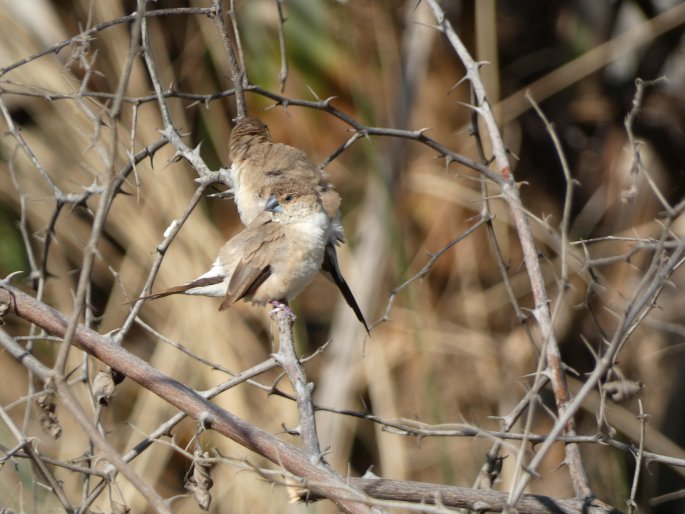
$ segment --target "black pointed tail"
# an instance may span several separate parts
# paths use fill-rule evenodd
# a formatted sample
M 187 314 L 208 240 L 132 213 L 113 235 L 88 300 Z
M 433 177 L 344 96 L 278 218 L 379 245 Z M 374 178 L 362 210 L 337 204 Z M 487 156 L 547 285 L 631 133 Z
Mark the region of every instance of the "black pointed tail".
M 370 335 L 370 331 L 361 309 L 358 305 L 354 296 L 346 282 L 339 268 L 335 246 L 329 243 L 326 247 L 324 254 L 324 258 L 321 269 L 328 278 L 335 283 L 349 306 L 354 312 L 357 318 L 363 325 L 368 335 Z

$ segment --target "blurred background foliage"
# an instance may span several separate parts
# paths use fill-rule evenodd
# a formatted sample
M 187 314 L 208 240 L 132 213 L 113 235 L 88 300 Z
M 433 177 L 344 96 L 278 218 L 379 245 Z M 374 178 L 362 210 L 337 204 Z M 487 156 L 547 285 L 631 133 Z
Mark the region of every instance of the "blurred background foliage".
M 677 0 L 450 1 L 443 3 L 455 27 L 476 58 L 488 62 L 481 70 L 509 147 L 526 207 L 541 222 L 533 224 L 552 297 L 559 261 L 554 235 L 561 217 L 565 186 L 557 155 L 546 130 L 522 94 L 528 87 L 557 129 L 575 180 L 570 239 L 618 236 L 647 238 L 658 233 L 659 203 L 642 178 L 635 178 L 623 120 L 632 107 L 636 79 L 668 78 L 648 90 L 635 126 L 646 168 L 669 202 L 679 202 L 685 191 L 685 74 L 684 13 Z M 440 258 L 425 279 L 401 291 L 390 315 L 367 339 L 331 285 L 319 277 L 296 302 L 298 342 L 304 355 L 331 341 L 325 352 L 306 365 L 320 405 L 341 409 L 369 410 L 380 417 L 417 419 L 429 423 L 469 423 L 494 430 L 525 392 L 526 375 L 535 371 L 536 353 L 512 309 L 485 230 L 478 230 Z M 469 84 L 460 82 L 464 70 L 424 6 L 413 0 L 286 1 L 284 26 L 289 72 L 283 95 L 294 99 L 336 98 L 332 104 L 367 125 L 414 129 L 429 128 L 431 137 L 472 158 L 479 158 L 470 131 Z M 341 195 L 348 242 L 341 250 L 341 266 L 371 322 L 384 316 L 389 291 L 420 270 L 429 257 L 469 227 L 482 208 L 480 182 L 473 172 L 437 158 L 429 148 L 402 139 L 372 138 L 356 143 L 326 168 Z M 129 43 L 129 25 L 119 23 L 0 76 L 0 94 L 19 130 L 50 177 L 64 193 L 80 193 L 105 170 L 95 145 L 110 120 L 97 124 L 120 78 Z M 118 328 L 127 311 L 123 303 L 139 293 L 165 229 L 182 211 L 195 187 L 193 170 L 166 147 L 136 168 L 108 217 L 93 275 L 90 324 L 102 333 Z M 412 438 L 385 432 L 378 425 L 320 411 L 320 434 L 329 459 L 341 473 L 362 474 L 370 467 L 383 477 L 471 486 L 492 442 L 487 438 Z M 619 361 L 625 376 L 645 383 L 644 406 L 650 416 L 648 449 L 684 458 L 685 381 L 683 272 L 675 274 L 657 309 L 634 335 Z M 141 318 L 162 335 L 236 372 L 268 358 L 271 348 L 266 310 L 242 304 L 219 314 L 214 299 L 179 297 L 148 303 Z M 602 268 L 603 295 L 586 296 L 587 280 L 577 263 L 555 327 L 567 365 L 576 372 L 575 384 L 595 365 L 591 347 L 597 352 L 652 254 L 642 252 Z M 47 231 L 55 208 L 54 191 L 7 133 L 0 140 L 0 276 L 31 267 L 19 226 L 23 219 L 29 246 L 40 265 Z M 207 95 L 232 88 L 225 53 L 212 21 L 202 16 L 170 15 L 150 20 L 151 43 L 163 86 L 179 92 Z M 134 11 L 135 1 L 47 0 L 0 0 L 0 67 L 7 66 L 97 24 Z M 210 197 L 200 203 L 167 254 L 154 288 L 169 287 L 205 272 L 221 243 L 240 228 L 232 202 Z M 315 162 L 321 162 L 353 134 L 342 121 L 324 112 L 297 107 L 274 107 L 270 98 L 248 92 L 248 111 L 268 123 L 275 140 L 302 147 Z M 69 315 L 83 248 L 87 241 L 97 197 L 60 211 L 48 257 L 44 301 Z M 272 91 L 279 91 L 278 14 L 273 0 L 236 1 L 236 13 L 250 82 Z M 236 111 L 232 96 L 205 102 L 170 97 L 173 120 L 213 169 L 228 165 L 227 140 Z M 287 505 L 287 491 L 230 465 L 215 468 L 212 512 L 332 512 L 331 505 Z M 110 441 L 123 453 L 173 412 L 172 407 L 126 380 L 102 418 Z M 126 341 L 127 348 L 193 388 L 204 389 L 222 380 L 225 375 L 185 355 L 139 325 Z M 230 411 L 275 434 L 298 425 L 293 403 L 245 384 L 215 400 Z M 602 499 L 622 509 L 629 491 L 634 465 L 632 457 L 595 444 L 583 448 L 594 491 Z M 0 467 L 0 506 L 31 512 L 54 512 L 56 500 L 37 486 L 29 464 Z M 162 127 L 156 101 L 127 102 L 119 127 L 121 142 L 116 165 L 158 138 Z M 135 468 L 165 496 L 181 494 L 189 460 L 160 443 L 135 460 Z M 518 299 L 524 307 L 532 307 L 518 243 L 505 208 L 493 199 L 494 228 Z M 78 459 L 87 449 L 79 428 L 65 414 L 63 438 L 52 442 L 41 432 L 35 413 L 28 417 L 29 433 L 41 439 L 41 451 L 65 460 Z M 655 465 L 642 475 L 638 498 L 642 512 L 661 512 L 648 499 L 685 486 L 680 474 Z M 562 463 L 563 448 L 555 449 L 531 491 L 561 498 L 573 494 Z M 0 401 L 4 407 L 29 392 L 25 369 L 2 353 Z M 635 441 L 639 434 L 635 401 L 608 409 L 608 420 L 620 439 Z M 111 498 L 144 513 L 143 499 L 122 479 L 92 507 L 95 512 L 109 511 Z M 153 91 L 142 60 L 137 60 L 126 92 L 128 99 L 147 97 Z M 234 444 L 206 432 L 201 443 L 256 465 L 266 464 Z M 579 433 L 596 433 L 597 395 L 579 416 Z M 588 247 L 592 257 L 619 255 L 631 243 L 612 240 Z M 101 365 L 73 352 L 70 366 L 90 377 Z M 61 473 L 67 491 L 77 500 L 84 486 L 78 474 Z M 187 421 L 174 431 L 175 442 L 183 448 L 194 435 L 194 425 Z M 55 355 L 53 341 L 35 341 L 33 351 L 48 363 Z M 200 1 L 150 2 L 149 9 L 208 5 Z M 514 453 L 505 461 L 498 489 L 510 487 Z M 533 431 L 542 434 L 552 422 L 542 411 L 535 419 Z M 183 513 L 199 510 L 189 498 L 174 504 Z M 20 402 L 9 413 L 21 424 L 27 406 Z M 13 447 L 12 437 L 1 425 L 0 444 Z M 268 386 L 278 377 L 275 372 L 259 379 Z M 87 387 L 75 385 L 86 402 Z M 607 40 L 621 43 L 601 51 Z M 10 318 L 10 329 L 25 330 Z

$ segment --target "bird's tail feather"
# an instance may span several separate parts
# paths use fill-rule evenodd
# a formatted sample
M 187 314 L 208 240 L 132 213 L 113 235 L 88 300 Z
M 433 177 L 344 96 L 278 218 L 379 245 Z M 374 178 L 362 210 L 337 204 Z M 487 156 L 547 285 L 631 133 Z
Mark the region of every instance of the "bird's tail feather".
M 330 280 L 336 284 L 342 294 L 348 305 L 354 312 L 357 318 L 363 325 L 370 336 L 370 329 L 358 304 L 348 285 L 343 277 L 338 264 L 335 246 L 327 244 L 324 254 L 324 258 L 321 269 L 325 276 Z
M 212 277 L 201 277 L 189 283 L 173 287 L 160 291 L 141 296 L 125 303 L 127 305 L 142 300 L 153 300 L 175 294 L 185 293 L 187 291 L 194 288 L 217 284 L 223 281 L 225 277 L 217 276 Z

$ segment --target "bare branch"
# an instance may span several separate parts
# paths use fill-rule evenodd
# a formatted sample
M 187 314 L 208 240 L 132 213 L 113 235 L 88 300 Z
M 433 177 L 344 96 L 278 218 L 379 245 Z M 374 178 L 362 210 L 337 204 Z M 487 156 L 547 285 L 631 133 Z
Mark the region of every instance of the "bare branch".
M 198 421 L 207 428 L 211 428 L 251 450 L 263 456 L 296 475 L 317 484 L 316 489 L 336 503 L 341 509 L 352 514 L 375 512 L 364 504 L 364 496 L 331 471 L 312 462 L 305 452 L 282 441 L 213 404 L 209 403 L 193 390 L 160 372 L 141 359 L 131 354 L 108 338 L 82 326 L 75 330 L 73 344 L 120 372 Z M 68 322 L 62 314 L 34 299 L 10 285 L 3 284 L 0 290 L 0 303 L 7 304 L 16 315 L 40 326 L 48 332 L 63 337 Z M 115 464 L 121 473 L 133 482 L 137 480 L 139 485 L 144 482 L 133 475 L 134 471 L 114 454 L 108 454 L 108 458 Z M 31 362 L 31 358 L 7 336 L 0 341 L 22 363 Z M 66 387 L 58 383 L 58 390 L 74 413 L 78 413 L 78 405 L 71 402 L 71 394 Z M 101 448 L 109 448 L 103 438 L 86 423 L 84 427 Z M 349 495 L 343 499 L 339 498 L 340 490 Z M 44 369 L 36 365 L 34 371 Z M 148 500 L 155 504 L 152 496 Z M 50 374 L 45 370 L 46 377 Z
M 220 0 L 213 0 L 213 20 L 218 30 L 227 55 L 229 60 L 229 66 L 231 71 L 231 75 L 235 90 L 236 106 L 238 118 L 242 118 L 246 116 L 246 109 L 243 88 L 245 84 L 245 72 L 244 61 L 241 68 L 238 66 L 238 62 L 225 25 L 223 20 L 222 9 Z M 235 12 L 231 1 L 231 17 L 235 20 Z
M 279 351 L 273 356 L 285 371 L 295 392 L 300 420 L 299 432 L 302 438 L 304 448 L 310 456 L 312 462 L 319 463 L 323 458 L 317 433 L 312 397 L 313 383 L 308 382 L 304 369 L 296 355 L 292 325 L 292 320 L 288 312 L 281 310 L 277 315 L 279 334 Z
M 285 19 L 283 11 L 283 0 L 274 0 L 276 5 L 278 16 L 278 29 L 281 65 L 279 74 L 280 92 L 283 93 L 285 89 L 285 85 L 288 74 L 288 65 L 284 29 Z

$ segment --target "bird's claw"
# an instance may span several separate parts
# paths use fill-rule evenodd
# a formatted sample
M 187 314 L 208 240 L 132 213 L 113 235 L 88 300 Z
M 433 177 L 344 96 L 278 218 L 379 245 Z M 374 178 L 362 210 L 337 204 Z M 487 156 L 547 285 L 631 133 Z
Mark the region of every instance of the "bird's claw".
M 296 321 L 296 315 L 288 305 L 276 300 L 272 300 L 268 302 L 275 307 L 269 313 L 272 318 L 280 311 L 284 311 L 288 314 L 292 321 Z

